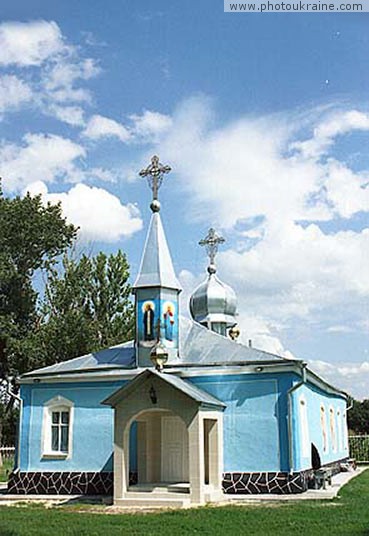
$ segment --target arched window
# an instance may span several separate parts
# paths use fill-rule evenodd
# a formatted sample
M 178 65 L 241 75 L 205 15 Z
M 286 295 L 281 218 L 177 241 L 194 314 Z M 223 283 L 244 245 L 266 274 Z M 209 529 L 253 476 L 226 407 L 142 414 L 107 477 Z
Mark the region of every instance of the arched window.
M 332 451 L 336 453 L 337 448 L 336 433 L 336 426 L 335 419 L 334 410 L 332 406 L 330 406 L 329 413 L 329 419 L 330 435 Z
M 327 429 L 326 414 L 324 405 L 322 404 L 320 408 L 320 415 L 321 431 L 322 435 L 323 451 L 325 454 L 328 450 L 328 444 Z
M 61 396 L 57 396 L 45 403 L 43 416 L 42 447 L 42 456 L 50 458 L 66 458 L 71 456 L 72 444 L 73 416 L 73 403 Z
M 309 427 L 307 413 L 307 403 L 305 397 L 301 396 L 299 400 L 300 429 L 301 445 L 301 451 L 303 457 L 310 457 L 310 446 L 309 431 Z

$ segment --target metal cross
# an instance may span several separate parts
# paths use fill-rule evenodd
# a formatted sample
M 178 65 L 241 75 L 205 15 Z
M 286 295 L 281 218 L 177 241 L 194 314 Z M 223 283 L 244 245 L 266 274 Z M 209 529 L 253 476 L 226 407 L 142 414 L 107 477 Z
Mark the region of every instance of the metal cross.
M 225 239 L 216 233 L 215 228 L 210 228 L 207 235 L 204 239 L 200 240 L 199 245 L 206 247 L 206 251 L 208 255 L 210 260 L 210 264 L 213 265 L 214 263 L 215 257 L 218 251 L 218 245 L 224 243 Z
M 159 157 L 155 155 L 151 159 L 151 164 L 146 168 L 141 170 L 138 174 L 142 177 L 146 177 L 148 181 L 149 186 L 152 190 L 153 194 L 153 200 L 158 200 L 158 191 L 161 185 L 163 180 L 163 176 L 171 171 L 171 167 L 168 165 L 162 165 L 159 161 Z

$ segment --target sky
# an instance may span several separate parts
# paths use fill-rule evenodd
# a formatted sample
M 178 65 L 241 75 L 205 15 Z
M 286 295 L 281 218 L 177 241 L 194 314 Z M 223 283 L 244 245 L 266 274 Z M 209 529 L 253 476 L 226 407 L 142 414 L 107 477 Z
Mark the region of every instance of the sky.
M 369 185 L 368 14 L 321 14 L 223 13 L 223 0 L 166 0 L 57 2 L 4 0 L 0 16 L 0 174 L 6 196 L 41 193 L 45 201 L 61 201 L 66 218 L 80 227 L 78 250 L 91 253 L 125 251 L 130 261 L 132 280 L 137 272 L 150 214 L 151 191 L 137 173 L 149 164 L 152 154 L 159 154 L 161 162 L 173 167 L 160 189 L 161 213 L 176 272 L 182 284 L 182 314 L 188 314 L 188 297 L 206 275 L 207 258 L 198 243 L 212 225 L 226 239 L 217 256 L 218 276 L 237 291 L 241 341 L 252 339 L 254 347 L 305 360 L 324 378 L 359 398 L 369 398 Z

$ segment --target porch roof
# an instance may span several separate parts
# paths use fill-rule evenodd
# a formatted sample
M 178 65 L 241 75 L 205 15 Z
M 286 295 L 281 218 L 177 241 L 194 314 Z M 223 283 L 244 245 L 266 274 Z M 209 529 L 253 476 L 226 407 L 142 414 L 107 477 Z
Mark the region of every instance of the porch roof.
M 107 398 L 100 403 L 114 407 L 123 399 L 127 397 L 130 393 L 136 389 L 151 376 L 157 377 L 162 381 L 171 385 L 176 389 L 189 397 L 200 405 L 216 408 L 223 410 L 226 406 L 226 404 L 210 394 L 194 385 L 190 382 L 171 374 L 159 372 L 151 369 L 146 369 L 132 380 L 126 385 L 120 388 Z

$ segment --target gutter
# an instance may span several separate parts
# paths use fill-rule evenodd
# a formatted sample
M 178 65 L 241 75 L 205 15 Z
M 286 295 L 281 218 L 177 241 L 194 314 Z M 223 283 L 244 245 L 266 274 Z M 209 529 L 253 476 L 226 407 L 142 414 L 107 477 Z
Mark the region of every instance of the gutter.
M 292 394 L 296 391 L 303 385 L 306 383 L 306 371 L 307 363 L 303 362 L 304 363 L 300 363 L 301 371 L 301 379 L 296 385 L 289 389 L 287 393 L 288 405 L 288 434 L 289 456 L 289 471 L 291 475 L 294 471 L 293 464 L 293 448 L 294 444 L 293 439 L 292 420 L 293 416 L 292 407 Z
M 6 391 L 8 395 L 19 403 L 19 408 L 20 410 L 19 415 L 18 426 L 17 449 L 17 454 L 16 465 L 14 469 L 14 472 L 18 472 L 20 468 L 20 456 L 21 436 L 21 432 L 22 426 L 21 426 L 23 414 L 23 401 L 21 397 L 14 393 L 11 389 L 9 380 L 7 380 L 7 386 Z

